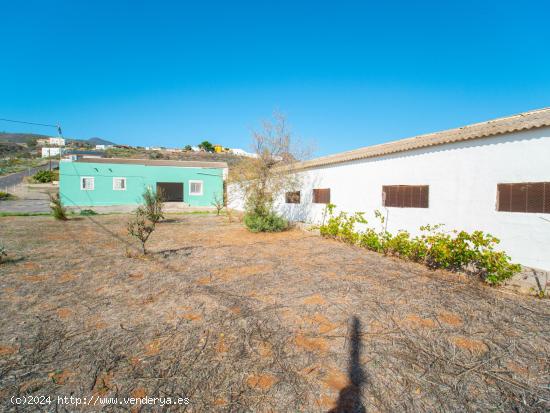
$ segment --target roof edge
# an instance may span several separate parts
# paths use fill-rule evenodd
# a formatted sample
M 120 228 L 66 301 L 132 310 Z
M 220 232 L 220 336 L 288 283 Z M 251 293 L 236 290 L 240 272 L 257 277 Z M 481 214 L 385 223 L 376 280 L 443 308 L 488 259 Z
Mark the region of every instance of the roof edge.
M 424 134 L 389 142 L 360 148 L 313 159 L 296 164 L 290 169 L 299 170 L 383 156 L 428 147 L 484 138 L 509 133 L 550 126 L 550 107 L 530 111 L 455 128 Z

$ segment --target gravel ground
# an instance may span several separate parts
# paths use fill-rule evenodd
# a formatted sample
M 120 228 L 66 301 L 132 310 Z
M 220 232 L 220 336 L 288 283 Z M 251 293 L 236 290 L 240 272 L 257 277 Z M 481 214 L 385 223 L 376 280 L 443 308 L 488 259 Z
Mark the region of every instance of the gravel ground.
M 47 411 L 128 411 L 259 412 L 468 411 L 546 411 L 550 408 L 550 301 L 505 293 L 459 274 L 437 271 L 383 256 L 297 230 L 276 234 L 252 234 L 223 217 L 178 215 L 161 223 L 149 242 L 150 254 L 143 258 L 125 235 L 126 215 L 76 217 L 67 222 L 57 222 L 49 217 L 0 217 L 0 237 L 10 253 L 9 261 L 0 266 L 0 405 L 4 411 L 37 411 L 36 406 L 11 404 L 10 397 L 27 395 L 55 397 Z M 143 397 L 189 397 L 189 405 L 115 405 L 106 403 L 105 397 Z M 57 405 L 57 396 L 91 397 L 96 406 Z

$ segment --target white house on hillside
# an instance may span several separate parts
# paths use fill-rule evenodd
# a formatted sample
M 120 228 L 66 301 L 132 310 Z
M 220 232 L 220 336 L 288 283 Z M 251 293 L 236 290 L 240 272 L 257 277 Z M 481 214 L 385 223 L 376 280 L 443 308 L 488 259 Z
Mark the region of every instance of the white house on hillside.
M 62 151 L 62 148 L 58 147 L 42 147 L 41 150 L 41 157 L 44 158 L 56 156 L 59 156 Z
M 49 139 L 49 143 L 50 145 L 61 146 L 65 146 L 65 139 L 60 137 L 50 137 Z
M 355 212 L 364 211 L 368 220 L 373 223 L 373 211 L 380 210 L 387 218 L 388 230 L 392 232 L 402 229 L 416 235 L 421 225 L 443 223 L 447 229 L 488 232 L 501 240 L 500 247 L 516 261 L 524 265 L 550 271 L 550 107 L 446 131 L 428 134 L 315 159 L 298 164 L 294 170 L 299 177 L 300 184 L 292 193 L 280 194 L 276 207 L 279 212 L 294 221 L 320 222 L 326 203 L 336 204 L 337 211 Z M 238 195 L 229 193 L 234 207 L 242 209 L 242 202 L 234 200 Z

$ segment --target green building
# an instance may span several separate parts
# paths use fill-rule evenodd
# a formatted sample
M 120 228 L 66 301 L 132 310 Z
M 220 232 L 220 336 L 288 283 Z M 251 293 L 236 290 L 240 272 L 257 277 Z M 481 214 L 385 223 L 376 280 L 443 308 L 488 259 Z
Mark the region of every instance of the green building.
M 142 203 L 142 193 L 149 187 L 155 190 L 162 190 L 166 202 L 182 202 L 190 206 L 203 207 L 210 207 L 216 199 L 223 199 L 223 188 L 224 176 L 227 170 L 227 164 L 223 162 L 182 161 L 108 158 L 83 158 L 75 161 L 65 160 L 60 161 L 60 197 L 64 206 L 95 206 L 136 205 Z

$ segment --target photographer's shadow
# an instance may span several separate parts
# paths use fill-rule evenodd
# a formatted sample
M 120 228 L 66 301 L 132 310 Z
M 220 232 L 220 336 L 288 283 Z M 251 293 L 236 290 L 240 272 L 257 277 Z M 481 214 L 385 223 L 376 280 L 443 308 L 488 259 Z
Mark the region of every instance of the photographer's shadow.
M 349 384 L 340 391 L 336 406 L 327 413 L 365 413 L 366 411 L 362 401 L 361 390 L 367 381 L 367 377 L 361 366 L 360 360 L 362 348 L 361 337 L 361 324 L 359 319 L 353 315 L 350 325 L 350 354 L 348 364 L 348 376 Z

